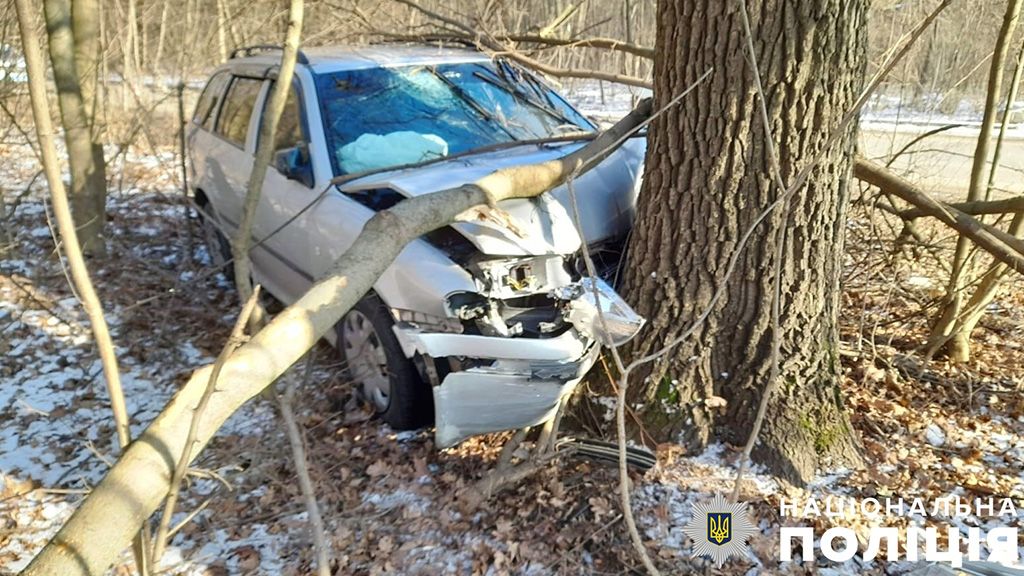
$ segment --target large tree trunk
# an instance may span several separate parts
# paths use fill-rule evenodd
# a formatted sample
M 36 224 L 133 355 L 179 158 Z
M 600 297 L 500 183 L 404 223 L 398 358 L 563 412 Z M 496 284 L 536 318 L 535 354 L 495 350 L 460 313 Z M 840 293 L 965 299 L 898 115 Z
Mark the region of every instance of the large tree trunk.
M 73 34 L 71 20 L 71 6 L 69 0 L 45 0 L 44 7 L 49 51 L 57 92 L 62 124 L 64 128 L 71 175 L 71 202 L 73 214 L 84 251 L 88 254 L 103 253 L 105 249 L 102 234 L 105 221 L 105 184 L 102 170 L 102 150 L 97 151 L 93 144 L 91 123 L 88 116 L 76 60 L 76 44 Z M 93 82 L 90 98 L 94 97 L 95 91 Z
M 855 128 L 828 151 L 803 188 L 791 198 L 787 223 L 778 211 L 756 230 L 730 279 L 725 280 L 727 261 L 751 223 L 781 192 L 772 182 L 764 127 L 757 117 L 753 74 L 744 52 L 744 32 L 734 1 L 658 2 L 655 77 L 656 109 L 712 67 L 715 74 L 681 105 L 656 119 L 652 126 L 637 222 L 630 243 L 624 293 L 652 323 L 631 346 L 633 357 L 655 352 L 682 332 L 709 303 L 716 288 L 726 291 L 701 329 L 669 355 L 638 373 L 635 401 L 645 401 L 641 416 L 648 432 L 658 439 L 677 438 L 693 451 L 703 449 L 718 426 L 724 440 L 741 444 L 748 437 L 769 372 L 771 299 L 778 226 L 788 227 L 781 282 L 782 383 L 769 405 L 765 424 L 754 456 L 785 477 L 805 481 L 824 463 L 857 461 L 856 442 L 841 402 L 837 323 L 841 258 Z M 777 144 L 783 179 L 787 182 L 810 161 L 855 102 L 863 83 L 866 35 L 864 0 L 748 0 L 770 121 L 770 134 Z M 706 404 L 713 395 L 728 401 L 723 417 Z

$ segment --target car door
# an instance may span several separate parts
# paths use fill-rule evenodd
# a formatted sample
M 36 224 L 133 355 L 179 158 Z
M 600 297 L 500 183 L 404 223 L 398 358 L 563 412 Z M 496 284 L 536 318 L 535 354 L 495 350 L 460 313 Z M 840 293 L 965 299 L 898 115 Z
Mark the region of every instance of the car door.
M 249 180 L 253 166 L 257 136 L 262 115 L 259 111 L 265 98 L 268 83 L 263 78 L 235 75 L 232 79 L 217 117 L 214 132 L 216 138 L 211 148 L 210 156 L 217 159 L 217 163 L 211 163 L 207 168 L 210 179 L 215 182 L 219 193 L 214 205 L 220 219 L 232 236 L 236 234 L 241 221 Z M 252 240 L 254 247 L 250 252 L 254 279 L 275 296 L 282 297 L 288 292 L 289 271 L 269 250 L 254 246 L 264 236 L 259 228 L 260 216 L 265 209 L 267 190 L 263 189 L 257 208 L 257 218 L 253 225 Z
M 250 144 L 251 127 L 254 123 L 253 111 L 263 86 L 264 80 L 233 75 L 217 115 L 204 166 L 205 178 L 216 191 L 211 191 L 211 199 L 223 224 L 233 235 L 239 225 L 249 174 L 252 168 L 253 156 Z
M 261 271 L 267 276 L 267 283 L 276 289 L 275 296 L 288 303 L 294 302 L 309 288 L 313 281 L 309 233 L 306 222 L 311 206 L 320 195 L 321 189 L 315 188 L 312 163 L 310 157 L 309 133 L 300 85 L 293 81 L 275 135 L 272 159 L 265 176 L 262 196 L 254 226 L 254 242 L 261 243 L 254 251 L 260 253 L 264 263 Z M 267 113 L 273 83 L 270 83 L 263 103 L 261 116 Z

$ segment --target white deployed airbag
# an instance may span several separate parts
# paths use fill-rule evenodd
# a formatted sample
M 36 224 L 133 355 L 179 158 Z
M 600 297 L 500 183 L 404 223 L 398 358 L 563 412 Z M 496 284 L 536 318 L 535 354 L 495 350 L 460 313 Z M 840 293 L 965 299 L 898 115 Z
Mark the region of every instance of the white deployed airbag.
M 346 173 L 350 174 L 387 167 L 413 163 L 448 156 L 448 146 L 445 140 L 434 134 L 424 134 L 412 131 L 396 131 L 384 135 L 374 134 L 364 134 L 338 150 L 338 159 L 340 166 Z

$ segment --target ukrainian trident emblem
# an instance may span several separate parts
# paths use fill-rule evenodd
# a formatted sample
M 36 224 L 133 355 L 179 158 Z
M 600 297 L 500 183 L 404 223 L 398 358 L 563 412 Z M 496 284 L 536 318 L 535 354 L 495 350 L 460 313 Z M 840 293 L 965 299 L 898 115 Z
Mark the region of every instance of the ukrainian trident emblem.
M 717 545 L 721 546 L 731 540 L 731 518 L 732 514 L 728 512 L 713 512 L 707 514 L 708 527 L 707 528 L 707 536 L 708 540 Z
M 747 540 L 758 531 L 752 523 L 746 509 L 746 503 L 730 503 L 719 494 L 709 501 L 694 503 L 691 521 L 684 527 L 684 531 L 693 542 L 693 555 L 709 557 L 720 568 L 730 556 L 743 557 L 747 551 Z

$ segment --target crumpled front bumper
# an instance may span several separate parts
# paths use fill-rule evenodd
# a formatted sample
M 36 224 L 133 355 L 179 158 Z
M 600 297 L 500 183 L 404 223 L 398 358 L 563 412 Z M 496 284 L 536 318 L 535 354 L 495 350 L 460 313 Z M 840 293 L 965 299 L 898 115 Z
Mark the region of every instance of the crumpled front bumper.
M 443 448 L 454 445 L 470 436 L 537 425 L 553 417 L 560 403 L 574 388 L 595 362 L 602 344 L 621 345 L 634 336 L 644 323 L 610 286 L 598 279 L 585 279 L 552 292 L 552 296 L 563 303 L 571 327 L 557 336 L 546 338 L 490 336 L 422 331 L 408 325 L 395 325 L 395 333 L 407 357 L 420 356 L 428 360 L 427 365 L 433 366 L 433 359 L 452 358 L 471 361 L 466 364 L 469 368 L 449 373 L 441 380 L 436 372 L 432 372 L 437 447 Z
M 553 416 L 562 398 L 570 394 L 595 361 L 601 347 L 597 343 L 572 329 L 555 338 L 543 339 L 490 337 L 473 335 L 422 333 L 395 327 L 399 342 L 430 358 L 454 356 L 494 361 L 490 365 L 449 373 L 433 390 L 435 417 L 435 442 L 439 448 L 452 446 L 471 436 L 541 424 Z

